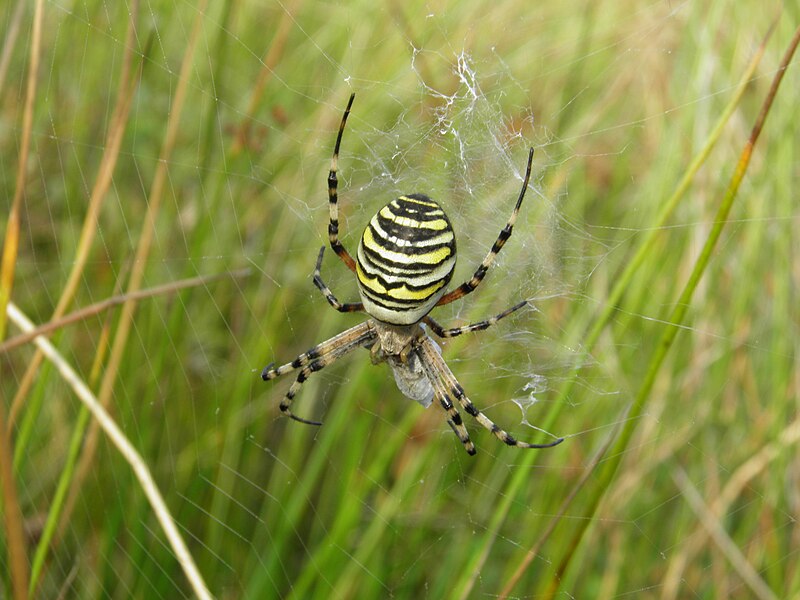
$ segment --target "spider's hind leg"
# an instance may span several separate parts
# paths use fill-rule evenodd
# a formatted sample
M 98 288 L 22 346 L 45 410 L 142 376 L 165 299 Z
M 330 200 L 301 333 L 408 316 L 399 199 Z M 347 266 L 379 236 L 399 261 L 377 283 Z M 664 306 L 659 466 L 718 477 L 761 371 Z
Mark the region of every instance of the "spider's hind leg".
M 338 167 L 338 159 L 341 142 L 347 119 L 349 115 L 355 95 L 351 94 L 348 103 L 341 120 L 332 158 L 329 173 L 327 178 L 329 202 L 329 242 L 333 250 L 351 271 L 355 273 L 356 269 L 356 265 L 354 260 L 338 238 L 339 230 L 338 205 L 338 179 L 337 175 Z
M 534 149 L 530 148 L 527 162 L 526 171 L 521 189 L 515 206 L 509 219 L 488 253 L 471 278 L 455 289 L 447 293 L 440 298 L 435 306 L 441 306 L 449 303 L 473 292 L 483 280 L 488 270 L 492 265 L 497 255 L 511 236 L 523 200 L 527 189 L 531 174 Z

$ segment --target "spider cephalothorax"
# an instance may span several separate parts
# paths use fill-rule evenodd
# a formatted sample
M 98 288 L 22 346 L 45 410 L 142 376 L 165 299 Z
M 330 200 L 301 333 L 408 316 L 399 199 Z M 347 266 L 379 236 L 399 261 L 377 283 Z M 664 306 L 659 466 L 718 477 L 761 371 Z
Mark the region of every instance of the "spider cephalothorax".
M 454 401 L 505 444 L 522 448 L 546 448 L 562 443 L 563 437 L 543 445 L 519 441 L 500 428 L 474 406 L 443 359 L 439 348 L 423 327 L 428 326 L 439 337 L 446 338 L 485 329 L 527 304 L 523 301 L 484 321 L 446 330 L 428 315 L 435 306 L 447 304 L 474 291 L 483 279 L 496 256 L 510 236 L 530 179 L 533 149 L 529 153 L 523 185 L 511 216 L 489 252 L 471 278 L 450 292 L 445 292 L 456 264 L 455 236 L 449 219 L 439 204 L 422 194 L 408 194 L 391 201 L 373 216 L 362 235 L 355 261 L 339 240 L 337 163 L 342 136 L 354 98 L 351 94 L 340 124 L 328 177 L 329 209 L 330 213 L 329 242 L 334 251 L 357 278 L 361 303 L 340 303 L 322 279 L 320 271 L 325 247 L 320 249 L 314 273 L 314 283 L 334 308 L 341 312 L 365 311 L 371 318 L 312 348 L 289 363 L 275 368 L 272 363 L 262 370 L 262 379 L 270 380 L 299 368 L 300 373 L 280 404 L 281 411 L 294 420 L 313 425 L 322 424 L 293 415 L 290 405 L 303 383 L 312 373 L 320 370 L 359 347 L 369 348 L 373 363 L 387 362 L 392 370 L 398 387 L 403 394 L 427 407 L 436 398 L 445 411 L 447 421 L 470 454 L 476 453 Z

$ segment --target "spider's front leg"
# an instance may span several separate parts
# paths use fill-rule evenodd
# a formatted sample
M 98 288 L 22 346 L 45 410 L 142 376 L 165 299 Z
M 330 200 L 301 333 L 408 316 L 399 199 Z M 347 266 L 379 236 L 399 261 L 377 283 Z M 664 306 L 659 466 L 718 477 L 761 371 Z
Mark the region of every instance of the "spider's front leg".
M 565 438 L 559 438 L 552 442 L 545 444 L 536 444 L 520 441 L 498 426 L 475 407 L 458 382 L 441 356 L 436 350 L 433 340 L 426 336 L 421 341 L 417 354 L 421 361 L 427 375 L 438 394 L 443 394 L 448 398 L 455 397 L 463 409 L 496 437 L 507 445 L 522 448 L 534 448 L 538 449 L 553 447 L 563 442 Z M 448 414 L 452 419 L 452 414 L 443 402 L 443 407 L 448 410 Z M 456 431 L 462 441 L 461 435 Z
M 468 454 L 472 456 L 477 452 L 473 442 L 471 440 L 460 414 L 451 401 L 446 392 L 436 385 L 433 384 L 434 394 L 447 414 L 446 421 L 464 446 Z
M 281 412 L 286 416 L 294 420 L 308 425 L 321 426 L 323 422 L 308 420 L 293 414 L 290 409 L 290 406 L 293 401 L 296 394 L 310 374 L 320 370 L 335 360 L 332 356 L 328 362 L 323 359 L 314 361 L 305 366 L 300 372 L 296 380 L 292 384 L 279 405 Z
M 301 370 L 296 380 L 292 384 L 280 404 L 280 409 L 284 415 L 302 423 L 321 426 L 320 422 L 307 420 L 293 414 L 290 409 L 294 398 L 308 377 L 313 373 L 321 370 L 352 351 L 360 347 L 371 344 L 376 337 L 374 327 L 371 321 L 366 321 L 312 348 L 300 355 L 294 360 L 276 368 L 272 362 L 262 370 L 261 376 L 264 381 L 272 380 L 282 375 L 300 368 Z
M 420 345 L 413 350 L 417 359 L 422 366 L 424 372 L 433 390 L 434 398 L 440 403 L 446 414 L 446 420 L 448 424 L 464 446 L 468 454 L 475 455 L 476 451 L 474 444 L 471 440 L 460 414 L 450 398 L 449 392 L 438 375 L 432 367 L 431 363 L 424 358 L 426 350 L 423 346 L 425 340 L 430 342 L 432 351 L 436 351 L 432 341 L 426 336 Z

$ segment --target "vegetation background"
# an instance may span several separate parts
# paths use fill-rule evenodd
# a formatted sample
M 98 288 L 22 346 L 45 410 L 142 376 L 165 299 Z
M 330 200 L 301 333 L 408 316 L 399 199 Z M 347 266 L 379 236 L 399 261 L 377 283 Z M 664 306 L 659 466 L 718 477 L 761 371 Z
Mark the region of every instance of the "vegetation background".
M 17 1 L 0 6 L 0 178 L 5 252 L 14 241 L 12 207 L 19 197 L 19 244 L 2 289 L 36 324 L 122 294 L 202 276 L 194 286 L 116 305 L 50 334 L 54 345 L 106 407 L 149 469 L 208 588 L 217 597 L 375 598 L 514 597 L 788 598 L 800 596 L 800 423 L 798 417 L 800 298 L 797 124 L 798 68 L 790 66 L 731 212 L 720 222 L 717 210 L 800 13 L 798 4 L 731 2 L 348 2 L 39 2 Z M 453 326 L 480 319 L 527 297 L 534 305 L 491 330 L 445 343 L 443 354 L 476 404 L 521 439 L 548 440 L 532 425 L 568 439 L 555 449 L 526 452 L 506 447 L 469 422 L 479 455 L 468 457 L 434 406 L 426 410 L 402 397 L 385 367 L 373 367 L 364 351 L 311 378 L 297 398 L 297 413 L 325 421 L 319 429 L 281 419 L 277 406 L 290 381 L 262 383 L 258 373 L 267 362 L 286 360 L 364 317 L 333 312 L 310 283 L 315 254 L 327 238 L 326 174 L 341 112 L 351 91 L 357 93 L 340 160 L 344 240 L 352 250 L 368 217 L 398 192 L 425 191 L 444 203 L 456 224 L 460 255 L 457 278 L 467 278 L 506 220 L 518 190 L 528 145 L 536 146 L 534 181 L 510 243 L 478 292 L 435 314 Z M 0 353 L 4 527 L 0 531 L 1 596 L 169 598 L 195 595 L 137 476 L 57 371 L 27 343 Z M 324 272 L 340 299 L 356 299 L 353 279 L 328 251 Z M 689 303 L 679 299 L 709 237 L 721 235 Z M 712 148 L 701 165 L 691 163 L 707 144 Z M 9 321 L 5 341 L 20 333 Z

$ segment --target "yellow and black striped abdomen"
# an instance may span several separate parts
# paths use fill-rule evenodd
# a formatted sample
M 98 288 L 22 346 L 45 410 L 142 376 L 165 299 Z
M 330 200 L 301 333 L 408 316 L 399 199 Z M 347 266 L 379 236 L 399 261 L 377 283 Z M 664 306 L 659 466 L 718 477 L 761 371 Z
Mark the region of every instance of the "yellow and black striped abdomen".
M 357 253 L 357 274 L 361 298 L 367 313 L 380 321 L 396 325 L 408 325 L 420 321 L 433 307 L 443 294 L 452 276 L 456 261 L 456 246 L 454 233 L 450 221 L 440 206 L 425 195 L 412 194 L 398 198 L 385 206 L 371 219 L 362 236 Z

